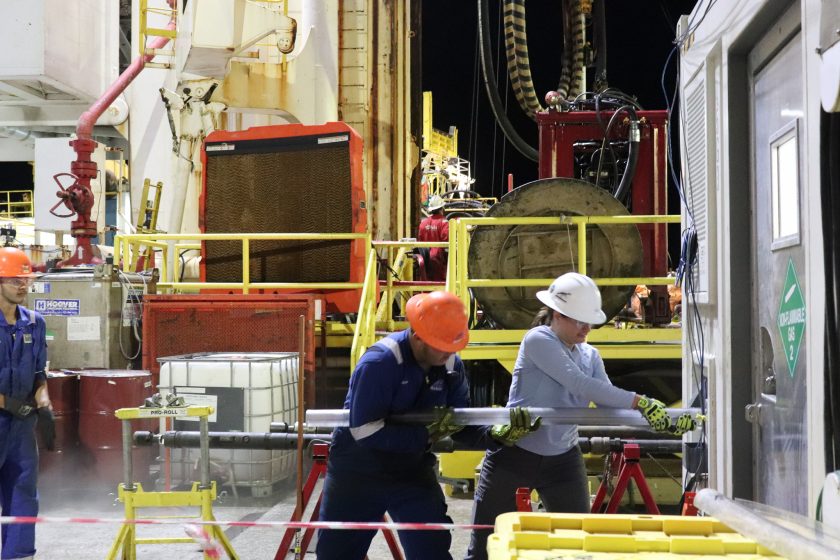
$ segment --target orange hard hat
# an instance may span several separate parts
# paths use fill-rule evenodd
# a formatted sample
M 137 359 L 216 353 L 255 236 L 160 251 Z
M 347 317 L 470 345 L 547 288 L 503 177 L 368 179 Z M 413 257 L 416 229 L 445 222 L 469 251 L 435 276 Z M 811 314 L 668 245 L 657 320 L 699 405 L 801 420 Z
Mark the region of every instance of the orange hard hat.
M 0 277 L 20 277 L 31 278 L 36 276 L 32 271 L 31 263 L 29 257 L 22 250 L 12 247 L 2 247 L 0 250 Z
M 458 352 L 466 346 L 469 340 L 468 319 L 464 305 L 453 293 L 441 291 L 418 294 L 410 299 L 406 305 L 406 315 L 412 329 L 419 338 L 434 349 L 445 352 Z

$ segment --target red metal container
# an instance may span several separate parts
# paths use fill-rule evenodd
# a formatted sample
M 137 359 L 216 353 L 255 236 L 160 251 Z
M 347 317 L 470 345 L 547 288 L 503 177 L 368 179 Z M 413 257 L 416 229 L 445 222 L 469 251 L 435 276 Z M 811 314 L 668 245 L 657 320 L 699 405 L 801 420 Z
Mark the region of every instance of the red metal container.
M 41 440 L 39 431 L 39 470 L 42 475 L 48 475 L 53 472 L 64 471 L 75 468 L 77 458 L 79 442 L 78 422 L 79 402 L 79 377 L 76 373 L 58 372 L 47 372 L 47 386 L 52 404 L 56 430 L 55 447 L 53 451 L 48 451 Z
M 82 466 L 92 481 L 106 485 L 114 485 L 122 480 L 122 422 L 113 415 L 117 409 L 142 406 L 145 399 L 154 393 L 150 372 L 141 370 L 84 370 L 75 372 L 79 375 L 79 440 Z M 150 448 L 135 448 L 133 452 L 134 478 L 141 481 L 147 479 L 151 456 Z M 132 421 L 132 431 L 152 429 L 152 422 L 148 420 Z
M 638 162 L 631 189 L 631 213 L 639 215 L 663 215 L 668 213 L 667 192 L 667 110 L 637 111 L 640 122 L 640 138 Z M 591 111 L 579 111 L 559 112 L 553 110 L 536 114 L 539 128 L 539 178 L 562 177 L 578 178 L 575 172 L 575 146 L 577 142 L 602 141 L 604 134 L 596 113 Z M 667 272 L 667 231 L 665 225 L 639 224 L 638 228 L 642 239 L 644 254 L 643 276 L 664 276 Z M 627 138 L 627 126 L 623 121 L 611 132 L 610 139 Z M 609 120 L 613 111 L 603 111 L 602 121 Z
M 188 295 L 145 295 L 143 310 L 143 368 L 152 372 L 154 387 L 159 383 L 159 358 L 205 352 L 298 352 L 303 354 L 306 389 L 305 399 L 310 408 L 315 402 L 315 335 L 314 328 L 317 308 L 323 309 L 319 301 L 323 296 L 296 294 L 264 294 L 234 295 L 212 294 Z M 305 348 L 300 348 L 299 319 L 302 314 L 306 319 Z

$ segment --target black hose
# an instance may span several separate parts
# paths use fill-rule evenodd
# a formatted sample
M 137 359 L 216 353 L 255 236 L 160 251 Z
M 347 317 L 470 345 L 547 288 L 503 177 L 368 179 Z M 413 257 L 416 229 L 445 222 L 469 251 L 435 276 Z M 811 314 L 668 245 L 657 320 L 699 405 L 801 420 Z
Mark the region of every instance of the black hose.
M 498 92 L 498 86 L 495 79 L 495 72 L 492 66 L 489 33 L 489 23 L 486 17 L 488 11 L 487 0 L 477 0 L 477 8 L 479 40 L 481 45 L 480 54 L 482 73 L 491 108 L 496 120 L 509 142 L 524 156 L 532 161 L 538 161 L 538 151 L 526 143 L 518 134 L 513 127 L 506 114 Z
M 628 137 L 629 145 L 629 152 L 628 159 L 619 185 L 615 192 L 614 196 L 618 201 L 623 202 L 629 192 L 632 181 L 635 175 L 639 155 L 640 135 L 638 120 L 631 120 L 629 127 Z
M 595 70 L 594 89 L 598 90 L 607 85 L 607 52 L 606 29 L 604 0 L 595 0 L 593 4 L 592 12 L 595 43 Z
M 634 107 L 630 105 L 624 105 L 615 110 L 603 132 L 602 149 L 602 154 L 604 149 L 610 144 L 609 135 L 620 114 L 625 111 L 629 113 L 631 122 L 638 121 Z M 600 177 L 603 161 L 603 155 L 600 156 L 596 176 L 596 186 L 600 181 Z M 618 187 L 615 192 L 617 193 Z
M 821 112 L 821 197 L 825 276 L 825 340 L 824 390 L 825 458 L 827 471 L 831 472 L 840 468 L 840 411 L 837 406 L 840 401 L 840 223 L 833 218 L 840 214 L 840 166 L 836 155 L 840 149 L 840 114 Z
M 536 113 L 544 111 L 536 94 L 531 75 L 527 41 L 526 13 L 524 0 L 506 0 L 504 6 L 504 30 L 510 82 L 516 98 L 523 111 L 532 119 L 536 119 Z

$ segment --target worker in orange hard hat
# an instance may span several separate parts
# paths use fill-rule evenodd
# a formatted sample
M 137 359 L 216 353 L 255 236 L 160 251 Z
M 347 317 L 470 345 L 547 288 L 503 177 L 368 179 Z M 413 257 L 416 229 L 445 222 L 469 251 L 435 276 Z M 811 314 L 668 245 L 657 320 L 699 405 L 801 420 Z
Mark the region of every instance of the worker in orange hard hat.
M 406 304 L 406 313 L 410 328 L 390 335 L 371 346 L 354 369 L 344 407 L 350 411 L 349 427 L 337 428 L 333 435 L 320 514 L 321 521 L 381 521 L 387 511 L 395 522 L 450 523 L 444 497 L 436 478 L 434 456 L 430 451 L 431 444 L 442 438 L 456 434 L 474 440 L 481 437 L 487 429 L 462 428 L 453 424 L 453 408 L 469 407 L 469 391 L 464 365 L 456 354 L 467 345 L 469 337 L 467 313 L 463 303 L 452 293 L 437 291 L 413 296 Z M 320 560 L 364 558 L 375 531 L 321 530 L 316 555 Z M 446 531 L 401 531 L 399 535 L 407 558 L 449 559 L 450 534 Z M 388 416 L 420 410 L 435 410 L 435 420 L 427 426 L 388 423 Z
M 38 467 L 38 456 L 35 432 L 36 422 L 48 449 L 52 448 L 55 432 L 45 373 L 46 361 L 45 322 L 41 314 L 23 307 L 33 276 L 30 260 L 24 252 L 12 247 L 2 247 L 0 251 L 0 356 L 0 500 L 3 516 L 19 516 L 34 517 L 38 515 L 37 477 Z M 33 524 L 12 524 L 2 526 L 2 558 L 32 558 L 35 553 L 35 532 Z

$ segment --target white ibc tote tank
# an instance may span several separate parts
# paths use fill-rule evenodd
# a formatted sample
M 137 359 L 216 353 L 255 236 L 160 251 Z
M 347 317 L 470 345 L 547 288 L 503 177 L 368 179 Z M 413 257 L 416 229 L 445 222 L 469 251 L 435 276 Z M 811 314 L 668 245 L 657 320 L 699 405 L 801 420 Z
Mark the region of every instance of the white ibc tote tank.
M 187 404 L 214 406 L 215 412 L 209 419 L 211 431 L 269 432 L 271 422 L 297 422 L 298 402 L 297 398 L 298 352 L 278 353 L 199 353 L 160 358 L 160 394 L 174 393 L 184 397 Z M 274 484 L 294 474 L 295 461 L 294 450 L 227 450 L 215 449 L 210 452 L 212 478 L 217 479 L 219 484 L 250 487 L 254 496 L 268 496 Z M 174 449 L 171 455 L 173 484 L 187 483 L 195 479 L 193 470 L 199 457 L 199 449 Z M 180 419 L 177 429 L 198 431 L 198 422 L 194 420 L 194 427 L 185 426 Z

